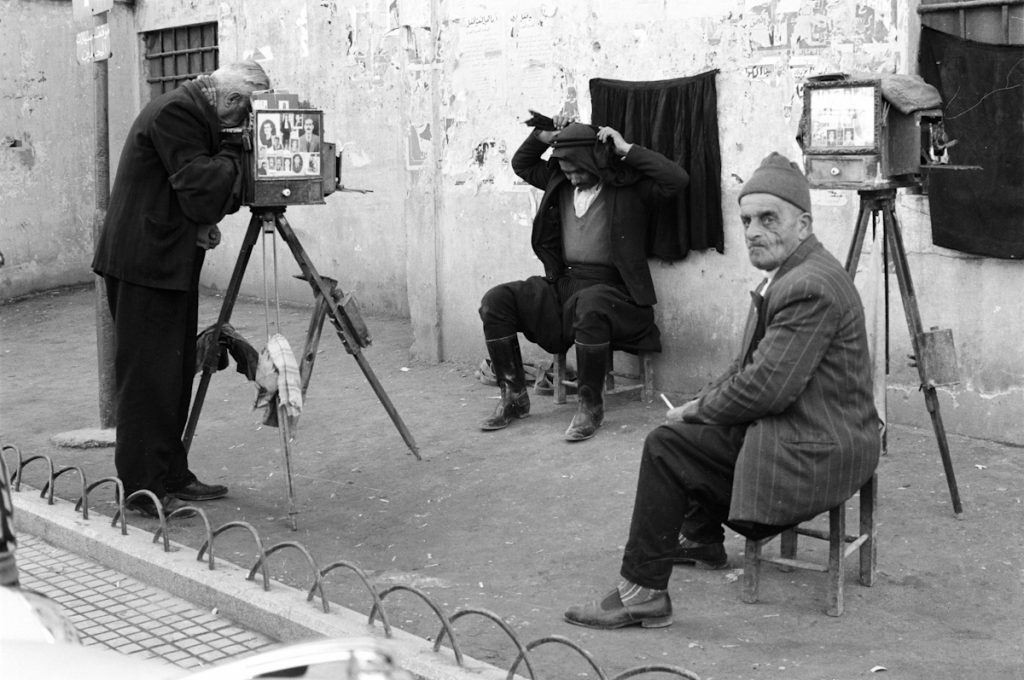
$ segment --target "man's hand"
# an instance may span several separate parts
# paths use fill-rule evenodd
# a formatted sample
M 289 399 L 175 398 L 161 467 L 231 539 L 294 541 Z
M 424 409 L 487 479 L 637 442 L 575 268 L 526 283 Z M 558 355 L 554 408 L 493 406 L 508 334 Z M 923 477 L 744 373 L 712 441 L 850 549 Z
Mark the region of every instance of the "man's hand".
M 693 399 L 681 405 L 668 410 L 666 417 L 669 421 L 678 422 L 685 422 L 698 423 L 703 422 L 698 415 L 698 399 Z
M 206 250 L 214 249 L 221 242 L 221 232 L 216 224 L 199 225 L 197 232 L 197 246 Z
M 539 140 L 550 145 L 552 141 L 557 137 L 559 131 L 575 121 L 572 117 L 562 114 L 556 114 L 552 119 L 555 129 L 554 131 L 537 131 L 536 135 Z
M 616 153 L 621 156 L 625 156 L 633 145 L 631 143 L 627 143 L 618 131 L 610 127 L 605 126 L 599 128 L 597 132 L 597 137 L 600 142 L 604 142 L 610 138 L 613 142 Z

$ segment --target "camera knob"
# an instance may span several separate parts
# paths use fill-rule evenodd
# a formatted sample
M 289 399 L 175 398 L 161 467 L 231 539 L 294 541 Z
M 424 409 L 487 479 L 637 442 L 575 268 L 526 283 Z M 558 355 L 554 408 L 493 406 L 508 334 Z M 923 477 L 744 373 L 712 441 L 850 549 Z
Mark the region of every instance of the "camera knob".
M 839 167 L 833 166 L 830 170 L 830 174 L 834 177 L 839 175 L 841 171 Z
M 290 188 L 286 188 L 282 189 L 281 194 L 284 197 L 288 197 L 292 194 Z

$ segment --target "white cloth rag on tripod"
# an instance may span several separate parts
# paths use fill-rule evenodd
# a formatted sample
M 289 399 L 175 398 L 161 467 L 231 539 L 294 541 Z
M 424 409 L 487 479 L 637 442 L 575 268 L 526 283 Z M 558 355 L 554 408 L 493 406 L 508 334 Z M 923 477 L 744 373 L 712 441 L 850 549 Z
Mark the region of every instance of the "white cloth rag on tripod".
M 300 375 L 298 365 L 286 338 L 280 334 L 274 334 L 269 337 L 265 348 L 261 351 L 255 379 L 257 386 L 257 395 L 254 409 L 266 408 L 263 422 L 268 425 L 278 426 L 277 412 L 279 405 L 284 405 L 290 425 L 294 425 L 302 409 L 303 401 Z

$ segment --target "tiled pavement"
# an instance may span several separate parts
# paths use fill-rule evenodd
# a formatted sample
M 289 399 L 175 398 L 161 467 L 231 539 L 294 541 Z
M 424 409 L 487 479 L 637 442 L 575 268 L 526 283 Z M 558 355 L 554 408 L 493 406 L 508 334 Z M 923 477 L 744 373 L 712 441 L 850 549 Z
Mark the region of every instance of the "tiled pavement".
M 21 533 L 16 555 L 22 585 L 45 595 L 60 604 L 78 630 L 84 645 L 102 645 L 122 653 L 145 658 L 159 658 L 187 669 L 192 669 L 263 648 L 277 641 L 241 627 L 212 611 L 201 609 L 194 604 L 142 583 L 126 575 L 51 545 L 40 539 Z

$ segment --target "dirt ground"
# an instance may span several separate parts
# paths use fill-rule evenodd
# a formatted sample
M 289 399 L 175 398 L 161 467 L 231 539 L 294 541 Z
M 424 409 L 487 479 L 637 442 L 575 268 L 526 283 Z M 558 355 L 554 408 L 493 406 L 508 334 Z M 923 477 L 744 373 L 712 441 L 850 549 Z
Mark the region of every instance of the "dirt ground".
M 205 504 L 215 525 L 242 519 L 256 525 L 266 545 L 293 539 L 306 545 L 321 567 L 340 558 L 358 564 L 376 583 L 416 585 L 451 613 L 462 607 L 484 608 L 504 618 L 524 643 L 551 635 L 564 636 L 589 651 L 608 677 L 644 663 L 667 663 L 684 667 L 708 680 L 861 678 L 1024 679 L 1024 449 L 986 441 L 949 436 L 965 514 L 955 520 L 932 430 L 893 425 L 879 474 L 878 576 L 872 589 L 857 584 L 855 563 L 848 572 L 845 615 L 836 619 L 823 614 L 825 582 L 821 573 L 766 571 L 758 605 L 741 602 L 741 538 L 729 534 L 730 570 L 710 572 L 677 567 L 670 586 L 676 624 L 661 630 L 590 631 L 562 622 L 565 607 L 600 595 L 615 582 L 632 504 L 638 460 L 645 434 L 664 419 L 664 407 L 621 396 L 610 398 L 604 428 L 590 441 L 570 445 L 561 439 L 575 406 L 534 396 L 532 416 L 501 432 L 482 433 L 476 425 L 493 408 L 496 390 L 477 381 L 470 363 L 410 363 L 411 330 L 406 319 L 366 318 L 375 343 L 363 353 L 421 449 L 422 462 L 413 457 L 359 369 L 328 328 L 292 448 L 298 531 L 289 530 L 279 431 L 261 426 L 252 406 L 255 390 L 233 367 L 214 376 L 190 456 L 193 468 L 205 481 L 229 484 L 230 497 Z M 94 292 L 87 288 L 58 291 L 0 305 L 0 439 L 30 455 L 50 455 L 57 466 L 79 465 L 91 480 L 114 473 L 112 448 L 72 449 L 51 444 L 53 435 L 98 425 Z M 510 640 L 483 618 L 472 617 L 456 622 L 463 652 L 506 669 L 516 656 Z M 537 678 L 597 677 L 587 663 L 561 645 L 544 645 L 531 654 Z M 410 594 L 394 593 L 387 601 L 393 626 L 433 639 L 440 625 L 426 606 Z M 267 336 L 262 302 L 242 299 L 231 320 L 235 328 L 259 349 Z M 371 603 L 356 580 L 337 573 L 326 580 L 330 599 L 367 613 Z M 271 576 L 304 589 L 312 582 L 298 554 L 285 551 L 271 557 Z M 248 568 L 255 558 L 248 536 L 229 532 L 218 539 L 218 554 Z M 310 307 L 284 307 L 281 328 L 298 352 L 309 320 Z M 198 522 L 175 527 L 173 539 L 196 547 L 202 540 Z M 203 296 L 200 326 L 214 322 L 222 300 L 211 293 Z M 824 543 L 805 539 L 800 556 L 821 558 Z M 39 466 L 25 471 L 25 483 L 41 486 L 46 477 Z M 112 513 L 107 492 L 92 503 L 95 512 Z M 74 483 L 58 483 L 59 496 L 77 499 Z

